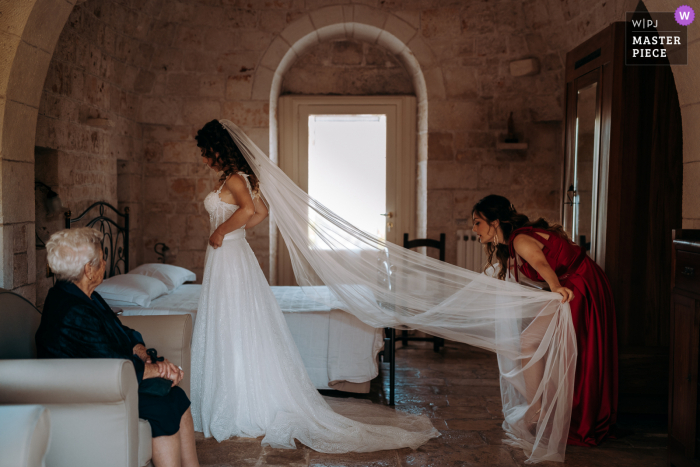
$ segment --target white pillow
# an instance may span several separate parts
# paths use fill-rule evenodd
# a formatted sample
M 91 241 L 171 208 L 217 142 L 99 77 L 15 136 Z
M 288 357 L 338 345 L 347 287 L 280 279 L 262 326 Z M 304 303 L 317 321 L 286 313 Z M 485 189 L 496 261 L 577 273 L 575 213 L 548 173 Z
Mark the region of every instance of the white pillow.
M 108 304 L 118 302 L 124 306 L 126 302 L 139 306 L 148 307 L 153 299 L 168 293 L 168 289 L 164 283 L 157 279 L 150 277 L 139 275 L 124 274 L 111 277 L 105 280 L 95 289 L 105 300 Z
M 174 290 L 185 282 L 196 280 L 196 274 L 184 268 L 168 264 L 154 263 L 143 264 L 128 272 L 128 274 L 136 274 L 151 277 L 159 280 L 165 284 L 169 292 Z

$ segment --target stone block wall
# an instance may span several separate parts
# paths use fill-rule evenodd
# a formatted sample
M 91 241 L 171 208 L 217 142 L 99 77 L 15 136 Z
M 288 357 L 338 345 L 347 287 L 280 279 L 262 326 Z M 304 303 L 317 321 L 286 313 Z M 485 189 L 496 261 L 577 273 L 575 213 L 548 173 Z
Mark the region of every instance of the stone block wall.
M 37 124 L 35 177 L 48 185 L 60 195 L 64 207 L 75 217 L 96 201 L 105 201 L 120 209 L 138 202 L 138 191 L 134 191 L 141 183 L 142 128 L 138 121 L 140 102 L 139 93 L 143 91 L 146 72 L 143 67 L 150 62 L 152 46 L 140 44 L 127 35 L 128 8 L 116 2 L 91 1 L 75 6 L 61 33 L 48 69 L 41 98 Z M 37 209 L 37 233 L 46 242 L 51 233 L 64 227 L 63 214 L 47 216 L 44 210 Z M 42 303 L 47 288 L 53 280 L 45 278 L 46 253 L 39 250 L 37 264 L 38 304 Z M 129 189 L 118 186 L 117 162 L 130 165 L 130 171 L 139 181 L 130 180 Z M 137 209 L 132 209 L 132 239 L 140 238 L 140 225 Z M 132 253 L 132 261 L 138 261 L 137 248 Z M 37 206 L 42 195 L 37 190 Z
M 431 4 L 417 10 L 390 9 L 418 29 L 418 33 L 434 53 L 437 67 L 427 71 L 425 76 L 428 94 L 428 237 L 437 238 L 441 232 L 448 235 L 447 262 L 456 263 L 456 230 L 471 227 L 471 208 L 476 201 L 487 194 L 495 193 L 507 196 L 528 215 L 559 221 L 559 204 L 562 157 L 561 140 L 563 113 L 563 56 L 557 52 L 557 44 L 547 44 L 541 33 L 533 30 L 536 19 L 528 17 L 524 6 L 517 3 L 482 4 L 465 2 L 452 5 Z M 394 55 L 378 46 L 354 40 L 340 40 L 319 44 L 300 57 L 285 75 L 281 91 L 286 94 L 381 95 L 415 93 L 410 77 Z M 530 146 L 526 151 L 496 150 L 496 144 L 505 138 L 507 117 L 513 111 L 517 135 Z M 541 71 L 533 76 L 512 77 L 509 68 L 510 62 L 532 57 L 540 63 Z
M 319 44 L 300 58 L 285 75 L 281 94 L 316 95 L 415 95 L 411 77 L 395 56 L 379 46 L 356 40 L 336 40 Z
M 263 148 L 267 150 L 269 83 L 274 79 L 273 71 L 287 48 L 296 42 L 302 23 L 320 27 L 352 19 L 390 29 L 421 63 L 429 95 L 431 154 L 447 159 L 432 162 L 451 164 L 489 148 L 462 144 L 465 135 L 456 135 L 475 121 L 464 117 L 461 129 L 443 126 L 445 111 L 474 114 L 482 126 L 480 113 L 486 112 L 489 122 L 504 122 L 506 114 L 501 104 L 490 109 L 450 102 L 453 96 L 473 96 L 478 92 L 507 91 L 516 85 L 507 77 L 503 81 L 463 72 L 476 58 L 486 62 L 496 78 L 501 73 L 500 58 L 514 52 L 545 51 L 541 69 L 553 71 L 567 51 L 636 7 L 638 0 L 550 0 L 445 2 L 437 0 L 240 0 L 199 2 L 154 0 L 79 0 L 71 20 L 66 22 L 76 1 L 34 0 L 7 3 L 7 14 L 0 16 L 0 35 L 5 45 L 0 57 L 0 278 L 3 287 L 12 288 L 32 300 L 36 297 L 34 280 L 36 264 L 33 243 L 34 217 L 34 146 L 57 148 L 50 140 L 62 140 L 61 153 L 73 157 L 74 146 L 104 145 L 106 135 L 120 134 L 122 142 L 133 138 L 135 150 L 141 129 L 87 128 L 71 106 L 88 102 L 90 108 L 131 114 L 153 89 L 168 84 L 167 70 L 209 74 L 202 94 L 213 93 L 226 115 L 243 123 Z M 694 129 L 700 116 L 693 58 L 700 53 L 700 35 L 691 27 L 689 33 L 691 65 L 673 68 L 682 108 L 684 136 L 684 228 L 700 227 L 698 152 Z M 497 173 L 500 180 L 513 172 L 498 165 L 523 162 L 521 154 L 488 155 L 472 188 L 431 186 L 430 210 L 434 210 L 431 235 L 465 217 L 473 200 L 485 173 Z M 528 86 L 523 97 L 531 109 L 531 122 L 516 115 L 516 128 L 526 137 L 544 141 L 549 146 L 561 103 L 547 92 L 533 99 Z M 92 195 L 120 197 L 122 182 L 130 185 L 138 180 L 138 165 L 146 157 L 142 141 L 139 160 L 116 170 L 116 158 L 109 171 L 112 187 Z M 648 10 L 671 11 L 678 6 L 669 0 L 646 0 Z M 185 112 L 167 96 L 159 105 L 151 105 L 152 111 Z M 173 98 L 184 98 L 177 78 L 172 79 Z M 194 78 L 183 76 L 185 93 L 190 96 Z M 42 97 L 41 89 L 50 65 L 52 78 Z M 78 40 L 58 36 L 61 30 L 73 30 Z M 70 194 L 82 197 L 89 191 L 85 184 Z M 264 233 L 255 249 L 264 255 Z M 468 141 L 486 144 L 476 133 Z M 268 48 L 273 59 L 262 61 L 263 53 Z M 125 145 L 109 138 L 110 148 Z M 499 130 L 480 128 L 473 132 L 490 133 Z M 96 149 L 80 149 L 85 154 L 96 155 Z M 133 194 L 124 195 L 130 204 L 137 198 Z M 542 81 L 540 89 L 558 84 Z M 37 125 L 40 105 L 44 116 Z M 389 15 L 383 27 L 379 17 Z M 81 11 L 93 12 L 83 19 Z M 141 123 L 141 118 L 124 118 Z M 145 255 L 144 246 L 136 254 Z M 544 130 L 531 130 L 533 124 Z M 499 58 L 497 67 L 492 54 Z
M 269 149 L 270 87 L 255 85 L 273 81 L 269 73 L 298 38 L 298 30 L 307 22 L 315 27 L 350 20 L 372 24 L 387 16 L 387 21 L 376 26 L 391 29 L 422 64 L 428 99 L 428 174 L 427 185 L 428 237 L 448 233 L 448 262 L 455 262 L 455 230 L 471 227 L 471 207 L 480 197 L 494 192 L 508 196 L 519 210 L 558 221 L 561 190 L 563 95 L 563 62 L 566 51 L 622 15 L 631 0 L 596 2 L 545 0 L 469 2 L 363 0 L 346 2 L 330 0 L 238 0 L 222 3 L 107 0 L 88 0 L 74 8 L 57 45 L 45 83 L 35 145 L 59 151 L 66 164 L 54 187 L 74 211 L 97 199 L 110 200 L 132 211 L 132 265 L 156 260 L 153 245 L 162 241 L 170 247 L 172 263 L 193 269 L 200 279 L 209 230 L 202 200 L 219 178 L 201 164 L 194 139 L 195 131 L 212 118 L 228 118 L 239 124 L 266 153 Z M 324 40 L 301 56 L 283 76 L 282 93 L 309 94 L 415 94 L 413 79 L 391 51 L 364 39 Z M 268 227 L 265 222 L 247 236 L 265 273 L 269 275 Z M 504 138 L 508 113 L 513 112 L 516 132 L 529 148 L 525 151 L 498 151 L 495 144 Z M 509 62 L 532 57 L 540 63 L 540 72 L 532 76 L 512 77 Z

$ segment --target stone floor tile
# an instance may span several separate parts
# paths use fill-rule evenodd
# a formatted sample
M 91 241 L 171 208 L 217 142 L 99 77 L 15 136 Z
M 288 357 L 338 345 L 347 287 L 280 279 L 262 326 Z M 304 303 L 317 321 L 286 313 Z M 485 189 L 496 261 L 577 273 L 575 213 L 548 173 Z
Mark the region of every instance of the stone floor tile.
M 250 466 L 323 467 L 445 466 L 525 466 L 526 457 L 522 450 L 502 443 L 506 436 L 502 429 L 502 411 L 496 359 L 492 354 L 460 344 L 450 343 L 438 353 L 432 352 L 432 345 L 412 344 L 397 355 L 397 376 L 396 397 L 396 408 L 409 413 L 429 415 L 433 425 L 442 434 L 416 450 L 407 449 L 369 453 L 356 453 L 336 455 L 317 453 L 299 444 L 297 450 L 283 450 L 260 447 L 260 439 L 233 439 L 219 443 L 195 433 L 201 467 Z M 544 462 L 537 467 L 591 467 L 595 466 L 630 467 L 666 467 L 666 417 L 619 415 L 617 437 L 595 448 L 567 447 L 566 463 Z M 323 395 L 333 397 L 353 397 L 387 405 L 389 396 L 388 365 L 382 364 L 379 377 L 372 382 L 370 394 L 349 394 L 322 390 Z
M 444 398 L 445 396 L 450 407 L 459 407 L 463 406 L 467 407 L 472 406 L 479 406 L 484 407 L 490 403 L 484 396 L 474 395 L 468 395 L 451 394 L 447 395 L 443 395 Z
M 446 421 L 443 419 L 438 419 L 435 418 L 431 419 L 431 422 L 436 429 L 440 431 L 447 430 L 448 428 Z
M 415 395 L 419 394 L 426 395 L 433 395 L 437 394 L 434 389 L 434 386 L 395 386 L 395 396 L 404 395 Z M 389 389 L 388 384 L 385 387 L 386 393 L 389 394 Z
M 494 419 L 455 419 L 451 420 L 446 420 L 448 427 L 453 430 L 482 431 L 486 431 L 499 428 L 502 426 L 502 420 Z
M 265 448 L 262 457 L 262 464 L 266 466 L 307 466 L 310 453 L 314 452 L 297 441 L 297 449 L 279 449 Z
M 416 415 L 425 415 L 431 418 L 445 418 L 443 417 L 439 417 L 436 413 L 437 407 L 429 405 L 421 404 L 403 404 L 396 407 L 400 411 Z
M 469 407 L 457 407 L 437 408 L 433 412 L 436 418 L 442 418 L 446 420 L 463 419 L 491 419 L 498 418 L 491 414 L 484 406 L 473 406 Z
M 496 446 L 480 446 L 478 447 L 446 450 L 436 453 L 431 453 L 418 451 L 406 453 L 399 451 L 399 456 L 403 466 L 423 466 L 427 467 L 450 466 L 473 466 L 506 467 L 514 467 L 517 465 L 507 448 Z
M 446 384 L 452 386 L 452 385 L 463 386 L 491 386 L 500 387 L 500 383 L 498 379 L 478 378 L 458 378 L 448 377 L 446 379 Z
M 394 383 L 398 386 L 433 386 L 431 385 L 442 386 L 446 384 L 446 383 L 444 378 L 436 378 L 414 377 L 407 377 L 401 378 L 397 377 Z
M 434 441 L 445 446 L 449 446 L 456 449 L 460 449 L 483 446 L 487 444 L 484 439 L 480 436 L 479 432 L 473 431 L 445 430 L 441 432 L 441 436 Z
M 500 387 L 484 386 L 431 386 L 435 394 L 456 395 L 472 395 L 483 396 L 488 395 L 493 396 L 500 395 Z
M 503 440 L 508 438 L 503 430 L 500 426 L 498 428 L 479 432 L 480 437 L 483 439 L 486 444 L 493 445 L 503 445 Z
M 398 393 L 395 397 L 395 403 L 398 408 L 405 404 L 411 405 L 418 404 L 426 404 L 439 407 L 445 407 L 450 406 L 446 395 L 433 395 L 404 393 L 399 396 Z
M 312 452 L 309 457 L 309 467 L 397 467 L 401 465 L 395 449 L 390 451 L 381 451 L 373 453 L 328 454 Z
M 200 464 L 227 464 L 236 463 L 242 465 L 255 465 L 262 454 L 263 449 L 260 443 L 260 439 L 240 438 L 236 438 L 219 443 L 213 438 L 201 440 L 196 442 L 198 457 Z

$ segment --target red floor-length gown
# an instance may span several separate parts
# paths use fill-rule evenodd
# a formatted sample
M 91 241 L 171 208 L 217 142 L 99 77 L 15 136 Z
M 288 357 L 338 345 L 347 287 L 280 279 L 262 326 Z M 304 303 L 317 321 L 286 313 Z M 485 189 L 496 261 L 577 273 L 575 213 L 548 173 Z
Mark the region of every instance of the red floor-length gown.
M 511 235 L 509 245 L 511 258 L 516 258 L 512 240 L 522 233 L 536 239 L 544 245 L 543 252 L 550 266 L 557 275 L 561 285 L 573 290 L 574 298 L 570 303 L 578 350 L 571 423 L 567 444 L 582 446 L 597 446 L 609 435 L 617 417 L 618 377 L 618 356 L 615 311 L 611 287 L 603 271 L 580 247 L 550 231 L 529 227 L 516 229 Z M 545 281 L 530 264 L 520 258 L 520 268 L 514 267 L 516 281 L 518 269 L 531 280 Z M 540 233 L 550 236 L 546 240 Z

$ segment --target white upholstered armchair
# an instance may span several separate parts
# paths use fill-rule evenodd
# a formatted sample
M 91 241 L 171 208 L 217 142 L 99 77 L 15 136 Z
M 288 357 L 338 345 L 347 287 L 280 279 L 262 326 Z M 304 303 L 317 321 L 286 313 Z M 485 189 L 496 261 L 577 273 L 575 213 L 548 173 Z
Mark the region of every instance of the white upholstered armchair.
M 96 466 L 139 467 L 150 465 L 151 453 L 151 431 L 148 422 L 138 419 L 138 385 L 133 365 L 129 360 L 107 359 L 35 359 L 34 336 L 40 320 L 40 314 L 34 306 L 16 294 L 0 289 L 0 406 L 35 404 L 48 408 L 50 415 L 50 444 L 46 457 L 48 467 L 92 467 Z M 190 315 L 169 315 L 165 316 L 145 316 L 122 318 L 124 324 L 140 332 L 148 347 L 154 347 L 173 363 L 184 368 L 186 376 L 180 385 L 189 396 L 190 351 L 192 324 Z M 2 418 L 0 424 L 13 422 Z M 0 428 L 0 434 L 7 431 Z

